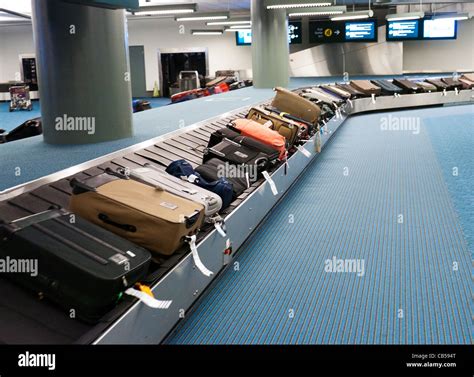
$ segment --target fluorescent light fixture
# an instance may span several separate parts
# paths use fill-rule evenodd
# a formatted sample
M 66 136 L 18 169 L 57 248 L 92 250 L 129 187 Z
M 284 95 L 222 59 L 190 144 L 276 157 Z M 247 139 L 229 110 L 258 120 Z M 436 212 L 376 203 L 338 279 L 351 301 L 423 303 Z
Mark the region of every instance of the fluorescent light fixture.
M 251 25 L 250 24 L 248 25 L 232 25 L 228 28 L 233 29 L 251 29 Z
M 300 8 L 317 7 L 330 6 L 333 4 L 332 1 L 326 0 L 300 1 L 302 0 L 268 0 L 266 3 L 266 9 L 279 9 Z
M 146 15 L 164 15 L 187 14 L 196 12 L 197 7 L 195 3 L 189 4 L 166 5 L 158 6 L 148 6 L 139 8 L 138 10 L 132 13 L 139 16 Z
M 437 19 L 446 19 L 459 21 L 460 20 L 465 20 L 469 19 L 473 17 L 473 14 L 469 13 L 446 13 L 442 14 L 437 14 L 433 15 L 432 19 L 436 20 Z
M 196 21 L 215 20 L 227 20 L 229 17 L 229 12 L 225 13 L 219 12 L 220 13 L 213 12 L 215 13 L 198 13 L 192 16 L 178 17 L 175 18 L 175 21 Z
M 298 11 L 294 11 L 290 13 L 289 12 L 289 17 L 293 17 L 316 16 L 325 16 L 338 15 L 342 14 L 347 10 L 347 6 L 333 6 L 329 7 L 323 7 L 309 8 L 305 10 Z
M 228 32 L 247 32 L 253 30 L 250 28 L 227 28 L 223 31 Z
M 206 29 L 202 30 L 191 30 L 191 34 L 194 35 L 221 35 L 223 34 L 223 30 L 217 30 Z
M 218 26 L 237 25 L 244 25 L 251 24 L 251 20 L 250 19 L 242 20 L 231 20 L 233 19 L 226 21 L 215 21 L 207 22 L 206 25 L 209 26 Z
M 357 19 L 366 19 L 372 17 L 373 17 L 374 13 L 371 9 L 366 11 L 346 12 L 344 14 L 332 17 L 331 18 L 332 21 L 350 20 Z
M 425 14 L 424 12 L 411 12 L 407 13 L 400 13 L 390 14 L 386 15 L 386 20 L 391 21 L 412 20 L 424 18 Z

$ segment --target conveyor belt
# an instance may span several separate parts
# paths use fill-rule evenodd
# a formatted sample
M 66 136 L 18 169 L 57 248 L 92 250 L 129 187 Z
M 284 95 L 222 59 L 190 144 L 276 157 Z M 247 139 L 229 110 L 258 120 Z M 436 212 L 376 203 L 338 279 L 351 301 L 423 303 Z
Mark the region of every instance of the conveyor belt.
M 84 324 L 78 321 L 69 319 L 65 312 L 47 300 L 40 300 L 30 292 L 2 278 L 0 286 L 0 343 L 14 344 L 74 343 L 90 343 L 129 307 L 133 300 L 127 297 L 96 326 Z M 136 168 L 148 163 L 164 170 L 173 160 L 184 159 L 196 167 L 202 162 L 203 149 L 207 144 L 210 135 L 214 130 L 222 127 L 222 125 L 209 125 L 205 124 L 193 130 L 113 159 L 70 176 L 41 186 L 0 203 L 0 220 L 9 221 L 48 209 L 53 205 L 68 208 L 72 190 L 69 183 L 72 178 L 82 179 L 102 173 L 107 168 L 116 169 L 120 167 Z M 150 274 L 144 282 L 151 285 L 160 279 L 190 251 L 185 246 L 171 257 L 154 265 Z M 226 209 L 221 212 L 222 217 L 233 211 L 262 181 L 258 181 L 249 188 Z M 247 113 L 237 111 L 223 120 L 224 124 L 238 117 L 243 117 Z M 202 229 L 198 236 L 197 242 L 203 239 L 213 227 L 209 225 Z
M 244 245 L 235 260 L 240 264 L 237 272 L 232 265 L 218 278 L 166 341 L 170 344 L 402 344 L 468 344 L 472 342 L 471 258 L 462 225 L 468 239 L 472 239 L 472 165 L 473 105 L 469 106 L 399 112 L 391 115 L 423 120 L 419 135 L 406 131 L 381 131 L 380 123 L 387 114 L 373 114 L 350 119 L 279 205 L 270 213 L 265 222 Z M 325 272 L 325 261 L 334 257 L 341 259 L 359 259 L 364 260 L 365 274 Z M 446 180 L 454 165 L 465 168 L 463 181 Z M 468 138 L 458 145 L 459 136 L 445 142 L 455 131 Z M 452 117 L 457 117 L 456 128 L 450 130 Z M 457 263 L 458 270 L 453 270 L 453 262 Z M 457 162 L 449 157 L 452 152 Z

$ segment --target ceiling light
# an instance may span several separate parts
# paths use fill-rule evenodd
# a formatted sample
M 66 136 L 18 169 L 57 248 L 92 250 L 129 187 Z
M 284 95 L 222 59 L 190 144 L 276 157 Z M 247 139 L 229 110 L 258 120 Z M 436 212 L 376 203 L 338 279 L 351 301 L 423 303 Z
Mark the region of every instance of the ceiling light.
M 148 6 L 140 8 L 136 11 L 132 12 L 132 14 L 141 16 L 144 15 L 165 15 L 186 14 L 196 12 L 197 6 L 194 2 L 190 4 L 164 5 L 160 6 Z
M 266 4 L 266 9 L 278 9 L 299 8 L 318 7 L 327 6 L 331 6 L 333 1 L 326 0 L 322 0 L 306 1 L 302 2 L 301 0 L 268 0 Z
M 191 16 L 179 17 L 175 18 L 175 21 L 193 21 L 214 20 L 227 20 L 229 17 L 229 13 L 217 13 L 213 12 L 215 13 L 198 13 L 195 15 Z
M 225 32 L 248 32 L 252 30 L 251 28 L 229 28 L 225 29 Z
M 332 6 L 330 7 L 323 7 L 309 8 L 306 10 L 296 11 L 289 13 L 289 17 L 293 17 L 314 16 L 326 16 L 342 14 L 347 10 L 346 6 Z
M 235 20 L 221 21 L 217 21 L 207 22 L 206 25 L 209 26 L 217 26 L 236 25 L 242 25 L 251 24 L 251 20 L 249 19 L 245 19 L 247 20 Z
M 412 20 L 423 18 L 424 18 L 425 14 L 424 12 L 410 12 L 408 13 L 403 13 L 389 14 L 385 16 L 386 20 L 391 21 Z
M 211 30 L 207 29 L 209 30 L 191 30 L 191 34 L 194 35 L 221 35 L 223 34 L 223 30 Z
M 251 25 L 233 25 L 228 28 L 232 29 L 251 29 Z
M 473 14 L 467 13 L 446 13 L 442 14 L 437 14 L 433 15 L 432 19 L 436 20 L 439 19 L 443 19 L 448 20 L 446 19 L 453 20 L 457 20 L 457 21 L 461 20 L 465 20 L 469 19 L 473 17 Z
M 364 19 L 368 18 L 373 17 L 374 13 L 371 9 L 366 11 L 347 12 L 341 15 L 332 17 L 331 18 L 332 21 L 348 20 L 357 19 Z

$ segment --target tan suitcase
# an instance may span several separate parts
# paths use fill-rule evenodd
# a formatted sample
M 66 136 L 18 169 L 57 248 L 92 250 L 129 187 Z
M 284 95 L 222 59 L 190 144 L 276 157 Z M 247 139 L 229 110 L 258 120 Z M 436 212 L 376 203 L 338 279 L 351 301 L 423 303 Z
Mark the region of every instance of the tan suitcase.
M 277 87 L 275 90 L 277 94 L 274 98 L 271 105 L 281 111 L 302 119 L 314 125 L 316 125 L 319 119 L 321 111 L 318 105 L 302 97 L 295 93 L 281 87 Z
M 73 194 L 70 200 L 70 210 L 82 217 L 159 255 L 172 255 L 184 242 L 186 237 L 196 234 L 204 219 L 204 206 L 200 204 L 130 179 L 122 179 L 113 175 L 104 173 L 100 175 L 80 181 L 72 179 Z
M 289 145 L 292 146 L 299 142 L 301 138 L 306 138 L 309 133 L 308 127 L 304 124 L 282 117 L 265 109 L 253 107 L 248 113 L 247 118 L 255 121 L 263 125 L 267 125 L 271 128 L 275 130 L 281 135 L 285 137 Z
M 351 86 L 369 96 L 373 94 L 377 95 L 377 96 L 381 94 L 381 88 L 375 85 L 368 80 L 352 80 L 350 83 Z
M 474 73 L 466 73 L 462 75 L 461 78 L 469 80 L 470 82 L 474 82 Z

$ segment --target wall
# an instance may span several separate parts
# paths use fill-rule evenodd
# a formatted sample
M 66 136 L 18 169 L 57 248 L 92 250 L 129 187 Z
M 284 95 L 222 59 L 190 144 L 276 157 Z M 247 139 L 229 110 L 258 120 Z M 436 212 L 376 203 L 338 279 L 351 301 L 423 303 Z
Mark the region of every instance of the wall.
M 32 30 L 31 24 L 0 27 L 0 82 L 12 81 L 18 79 L 15 75 L 20 73 L 20 64 L 19 55 L 35 53 Z
M 458 22 L 458 36 L 456 41 L 449 40 L 427 41 L 404 41 L 403 68 L 405 73 L 416 72 L 443 72 L 466 71 L 474 71 L 474 19 Z
M 181 49 L 202 47 L 208 49 L 209 71 L 209 75 L 213 76 L 217 70 L 223 70 L 227 69 L 238 70 L 246 70 L 251 69 L 252 64 L 251 51 L 251 47 L 247 46 L 237 46 L 235 40 L 235 33 L 226 33 L 220 36 L 194 36 L 190 34 L 190 29 L 203 29 L 203 23 L 181 23 L 185 28 L 185 33 L 180 35 L 179 31 L 180 23 L 170 19 L 160 19 L 141 20 L 128 19 L 129 39 L 129 45 L 143 45 L 145 52 L 145 65 L 147 90 L 152 90 L 155 80 L 159 81 L 158 62 L 157 52 L 161 48 L 177 48 Z

